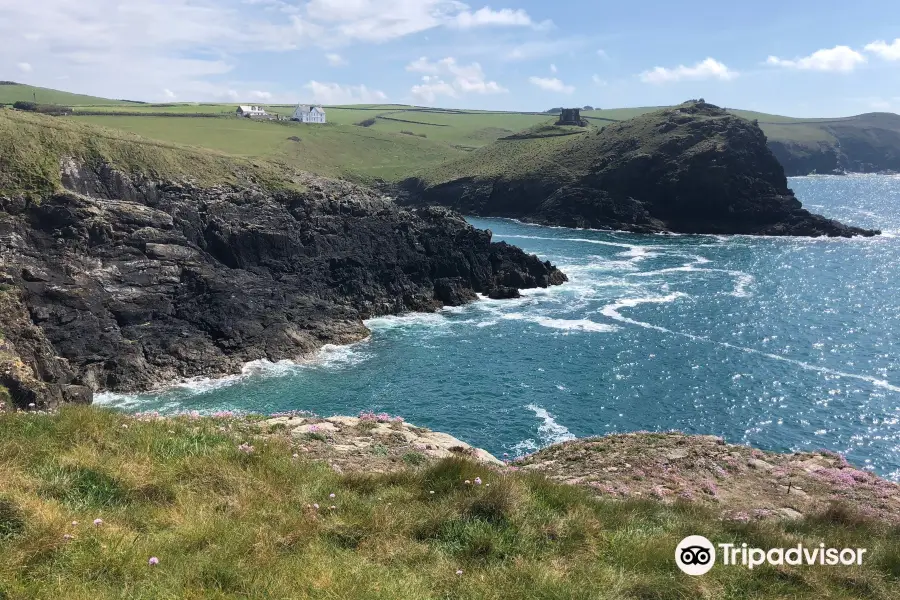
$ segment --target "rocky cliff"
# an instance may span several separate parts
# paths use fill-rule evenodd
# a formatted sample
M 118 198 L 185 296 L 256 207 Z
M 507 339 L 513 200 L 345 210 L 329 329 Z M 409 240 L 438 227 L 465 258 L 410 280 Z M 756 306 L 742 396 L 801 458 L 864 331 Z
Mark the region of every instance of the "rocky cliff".
M 800 176 L 812 173 L 825 174 L 849 172 L 862 173 L 900 172 L 900 115 L 889 113 L 868 113 L 840 119 L 824 119 L 793 123 L 767 123 L 761 124 L 767 134 L 770 148 L 784 168 L 788 176 Z
M 765 136 L 757 125 L 704 102 L 691 102 L 674 108 L 657 111 L 580 135 L 533 140 L 501 140 L 471 156 L 405 183 L 409 203 L 445 205 L 469 214 L 512 217 L 553 225 L 651 232 L 665 232 L 820 236 L 873 235 L 877 232 L 851 227 L 806 211 L 788 187 L 784 170 L 767 146 Z
M 89 402 L 96 390 L 138 390 L 190 376 L 216 376 L 237 371 L 247 360 L 300 358 L 328 343 L 348 343 L 367 336 L 362 320 L 375 315 L 430 310 L 474 300 L 477 293 L 499 297 L 516 296 L 518 289 L 562 283 L 566 277 L 553 266 L 504 243 L 492 243 L 490 232 L 473 229 L 460 217 L 438 207 L 409 211 L 368 189 L 333 180 L 303 176 L 295 182 L 305 191 L 270 192 L 250 184 L 205 187 L 126 174 L 106 166 L 92 167 L 70 159 L 62 163 L 62 191 L 35 198 L 0 194 L 0 386 L 7 387 L 16 405 L 52 405 L 65 401 Z

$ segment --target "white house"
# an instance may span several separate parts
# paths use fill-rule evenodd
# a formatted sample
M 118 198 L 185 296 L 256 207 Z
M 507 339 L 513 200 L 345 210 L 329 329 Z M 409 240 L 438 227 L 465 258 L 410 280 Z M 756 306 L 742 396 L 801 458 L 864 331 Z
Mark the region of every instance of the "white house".
M 292 116 L 292 120 L 307 123 L 326 123 L 326 114 L 324 109 L 318 106 L 298 105 Z
M 267 112 L 265 110 L 262 106 L 252 105 L 248 106 L 242 105 L 237 108 L 236 113 L 238 116 L 249 117 L 260 117 L 267 116 Z

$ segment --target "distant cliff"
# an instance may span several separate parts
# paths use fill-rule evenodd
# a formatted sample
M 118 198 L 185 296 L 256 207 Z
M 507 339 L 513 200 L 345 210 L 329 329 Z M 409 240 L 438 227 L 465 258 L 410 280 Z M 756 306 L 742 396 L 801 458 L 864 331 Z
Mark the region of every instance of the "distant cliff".
M 511 217 L 554 225 L 628 230 L 639 232 L 666 232 L 820 236 L 872 235 L 877 232 L 851 227 L 806 211 L 788 187 L 784 170 L 766 144 L 766 137 L 756 124 L 702 101 L 650 113 L 580 134 L 542 131 L 503 139 L 462 159 L 441 165 L 405 183 L 410 204 L 441 204 L 468 214 Z
M 760 123 L 767 135 L 769 147 L 784 168 L 788 176 L 807 175 L 811 173 L 826 174 L 837 172 L 875 173 L 884 172 L 900 172 L 900 115 L 889 113 L 871 113 L 848 118 L 786 123 Z

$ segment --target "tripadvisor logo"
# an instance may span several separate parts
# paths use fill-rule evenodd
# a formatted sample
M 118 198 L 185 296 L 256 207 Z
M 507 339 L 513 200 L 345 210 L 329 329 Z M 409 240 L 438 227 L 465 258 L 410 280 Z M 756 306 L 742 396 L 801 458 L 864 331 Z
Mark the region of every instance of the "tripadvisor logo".
M 692 535 L 684 538 L 675 549 L 675 562 L 685 574 L 696 576 L 706 574 L 716 564 L 717 546 L 721 557 L 721 564 L 728 566 L 742 566 L 751 570 L 764 564 L 776 566 L 785 565 L 822 565 L 827 566 L 846 565 L 861 565 L 866 548 L 827 548 L 823 542 L 817 547 L 808 548 L 800 544 L 790 548 L 772 548 L 768 550 L 750 547 L 746 544 L 720 543 L 714 546 L 712 542 L 703 536 Z

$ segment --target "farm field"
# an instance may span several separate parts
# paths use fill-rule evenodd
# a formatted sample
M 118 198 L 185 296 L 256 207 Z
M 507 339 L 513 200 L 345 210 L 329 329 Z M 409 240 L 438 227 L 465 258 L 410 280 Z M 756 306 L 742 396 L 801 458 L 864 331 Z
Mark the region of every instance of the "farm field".
M 556 116 L 548 113 L 444 109 L 393 104 L 374 104 L 325 106 L 329 123 L 325 127 L 284 122 L 250 121 L 235 117 L 236 103 L 192 103 L 148 104 L 92 97 L 18 84 L 0 86 L 0 105 L 22 100 L 71 106 L 75 115 L 66 118 L 135 133 L 147 138 L 210 149 L 242 157 L 269 160 L 323 175 L 338 176 L 364 182 L 376 180 L 398 181 L 447 161 L 455 161 L 502 138 L 555 123 Z M 900 117 L 887 113 L 871 113 L 854 117 L 804 119 L 729 108 L 736 115 L 758 122 L 770 141 L 791 148 L 790 152 L 813 153 L 850 143 L 886 149 L 900 128 Z M 661 107 L 637 107 L 584 110 L 581 114 L 593 129 L 655 111 Z M 267 104 L 268 112 L 289 118 L 296 105 Z
M 220 119 L 169 117 L 108 116 L 71 116 L 71 121 L 124 130 L 144 137 L 211 149 L 240 157 L 264 159 L 318 174 L 364 181 L 379 179 L 390 181 L 401 179 L 420 166 L 436 164 L 458 155 L 462 152 L 443 143 L 414 136 L 388 133 L 351 125 L 307 125 L 286 121 L 254 121 L 233 117 Z

